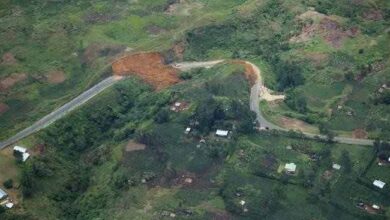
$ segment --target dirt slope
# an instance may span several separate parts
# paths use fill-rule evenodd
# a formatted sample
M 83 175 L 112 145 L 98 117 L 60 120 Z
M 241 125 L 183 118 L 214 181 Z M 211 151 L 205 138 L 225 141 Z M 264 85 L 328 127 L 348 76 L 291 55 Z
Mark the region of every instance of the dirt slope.
M 178 71 L 174 68 L 170 66 L 165 64 L 162 55 L 158 53 L 138 53 L 140 54 L 135 54 L 124 57 L 116 61 L 112 64 L 112 68 L 114 75 L 134 75 L 138 76 L 146 82 L 150 84 L 157 90 L 163 89 L 169 86 L 180 82 L 178 75 Z

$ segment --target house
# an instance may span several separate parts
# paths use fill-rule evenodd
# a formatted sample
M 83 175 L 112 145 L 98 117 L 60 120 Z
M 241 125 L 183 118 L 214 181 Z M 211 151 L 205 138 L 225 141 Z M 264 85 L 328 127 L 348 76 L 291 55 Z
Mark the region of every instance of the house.
M 8 195 L 5 191 L 0 188 L 0 201 L 1 201 L 7 198 L 8 196 Z
M 14 149 L 14 156 L 16 152 L 16 154 L 19 154 L 23 157 L 21 158 L 24 163 L 30 156 L 30 155 L 27 151 L 27 149 L 19 146 L 14 146 L 13 151 Z
M 295 173 L 296 171 L 296 164 L 294 163 L 288 163 L 286 164 L 284 169 L 285 169 L 287 173 Z
M 380 210 L 380 206 L 375 204 L 374 205 L 373 203 L 372 208 L 376 210 Z
M 332 166 L 332 168 L 336 170 L 340 170 L 341 169 L 341 165 L 334 163 Z
M 218 129 L 216 132 L 216 135 L 222 137 L 227 137 L 229 133 L 230 132 L 226 130 L 222 130 Z
M 15 205 L 13 203 L 9 202 L 8 202 L 4 205 L 9 209 L 10 209 Z
M 187 127 L 184 133 L 187 134 L 189 134 L 191 132 L 191 128 L 189 127 Z
M 383 189 L 386 183 L 382 182 L 384 181 L 378 180 L 374 180 L 373 185 L 381 189 Z
M 241 200 L 240 203 L 240 205 L 244 206 L 246 203 L 244 200 Z

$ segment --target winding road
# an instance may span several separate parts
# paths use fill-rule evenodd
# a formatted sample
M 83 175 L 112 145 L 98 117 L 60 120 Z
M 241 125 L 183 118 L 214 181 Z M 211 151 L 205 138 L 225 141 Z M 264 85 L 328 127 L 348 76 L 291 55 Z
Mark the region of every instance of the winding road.
M 29 127 L 19 132 L 10 138 L 0 143 L 0 150 L 48 126 L 68 113 L 87 102 L 89 100 L 101 92 L 124 78 L 119 76 L 111 76 L 81 94 L 66 104 L 52 112 L 48 115 L 39 120 Z M 269 90 L 264 86 L 260 69 L 254 64 L 246 60 L 245 63 L 251 66 L 257 76 L 257 78 L 254 84 L 251 88 L 250 99 L 250 109 L 256 113 L 256 120 L 261 128 L 266 128 L 272 130 L 289 131 L 286 129 L 278 126 L 266 120 L 261 111 L 259 104 L 261 100 L 271 100 L 282 99 L 285 97 L 281 95 L 271 95 Z M 194 68 L 210 68 L 216 65 L 224 62 L 224 60 L 214 60 L 216 61 L 196 62 L 191 62 L 175 63 L 171 66 L 182 71 L 187 71 Z M 342 137 L 334 137 L 334 140 L 340 143 L 359 145 L 373 145 L 374 140 Z M 326 136 L 303 132 L 304 135 L 309 138 L 315 138 L 326 139 Z

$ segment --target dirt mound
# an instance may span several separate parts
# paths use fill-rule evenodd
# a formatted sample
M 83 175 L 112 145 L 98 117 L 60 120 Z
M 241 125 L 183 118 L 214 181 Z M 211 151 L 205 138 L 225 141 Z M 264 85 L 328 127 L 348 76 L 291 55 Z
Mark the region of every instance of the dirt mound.
M 6 53 L 2 56 L 2 60 L 1 64 L 10 65 L 16 64 L 17 62 L 17 61 L 13 54 L 9 52 L 7 53 Z
M 27 74 L 25 73 L 16 73 L 2 79 L 0 82 L 0 91 L 5 91 L 12 87 L 13 86 L 17 83 L 26 79 L 27 79 Z
M 165 64 L 162 55 L 158 53 L 138 53 L 140 54 L 135 54 L 124 57 L 116 61 L 112 64 L 112 68 L 114 75 L 135 75 L 140 77 L 141 79 L 150 84 L 156 89 L 159 90 L 180 82 L 177 72 L 177 70 L 170 66 Z
M 53 71 L 49 72 L 46 76 L 48 82 L 52 84 L 58 84 L 64 82 L 66 79 L 66 77 L 63 71 Z
M 1 115 L 9 110 L 9 106 L 4 103 L 0 103 L 0 115 Z
M 357 138 L 364 139 L 368 137 L 368 133 L 363 129 L 355 129 L 353 132 L 353 138 Z

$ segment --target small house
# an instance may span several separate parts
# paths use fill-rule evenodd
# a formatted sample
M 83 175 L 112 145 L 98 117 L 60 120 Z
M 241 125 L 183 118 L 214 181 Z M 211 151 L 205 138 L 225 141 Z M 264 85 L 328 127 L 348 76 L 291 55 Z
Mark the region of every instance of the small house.
M 332 168 L 336 170 L 340 170 L 341 169 L 341 165 L 334 163 L 332 166 Z
M 376 210 L 380 210 L 380 206 L 375 204 L 374 205 L 373 203 L 372 208 Z
M 222 130 L 218 129 L 216 132 L 216 135 L 220 137 L 227 137 L 229 133 L 230 132 L 226 130 Z
M 244 200 L 241 200 L 240 203 L 240 205 L 244 206 L 246 203 Z
M 285 166 L 285 171 L 288 173 L 292 173 L 292 174 L 296 172 L 296 164 L 294 163 L 287 163 Z
M 0 188 L 0 201 L 1 201 L 7 198 L 8 196 L 8 195 L 5 191 Z
M 4 205 L 9 209 L 10 209 L 15 205 L 11 202 L 8 202 Z
M 374 180 L 373 185 L 381 189 L 383 189 L 386 183 L 382 182 L 384 181 L 378 180 Z
M 20 158 L 24 163 L 30 156 L 30 155 L 27 151 L 27 149 L 19 146 L 14 146 L 13 151 L 14 149 L 14 155 L 18 155 L 17 154 L 21 155 L 21 158 Z
M 184 133 L 187 134 L 189 134 L 191 132 L 191 128 L 189 127 L 187 127 Z

